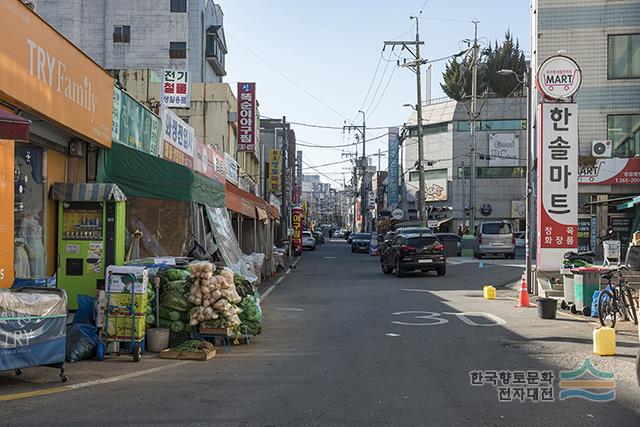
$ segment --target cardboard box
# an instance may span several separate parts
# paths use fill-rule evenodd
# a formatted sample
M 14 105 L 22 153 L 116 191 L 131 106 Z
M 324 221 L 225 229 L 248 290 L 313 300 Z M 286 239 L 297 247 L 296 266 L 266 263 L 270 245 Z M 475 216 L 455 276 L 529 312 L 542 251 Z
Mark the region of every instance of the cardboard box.
M 132 320 L 131 316 L 116 315 L 110 314 L 108 320 L 108 330 L 109 340 L 131 340 L 132 336 Z M 134 321 L 135 332 L 134 339 L 139 342 L 144 337 L 146 330 L 146 316 L 140 316 L 136 315 Z
M 113 293 L 128 293 L 132 292 L 139 294 L 147 293 L 147 288 L 149 284 L 148 275 L 148 269 L 143 266 L 110 266 L 107 268 L 105 285 Z M 127 275 L 132 274 L 137 278 L 135 284 L 129 283 L 128 276 Z

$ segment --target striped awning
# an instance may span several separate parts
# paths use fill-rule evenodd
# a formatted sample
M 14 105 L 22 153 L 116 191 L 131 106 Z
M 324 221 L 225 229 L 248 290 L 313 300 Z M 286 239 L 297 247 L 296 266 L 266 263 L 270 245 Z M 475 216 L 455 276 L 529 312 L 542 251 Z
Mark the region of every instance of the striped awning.
M 92 201 L 96 202 L 103 201 L 126 201 L 126 196 L 116 184 L 106 183 L 54 183 L 51 192 L 51 199 L 55 200 L 81 202 L 84 201 Z

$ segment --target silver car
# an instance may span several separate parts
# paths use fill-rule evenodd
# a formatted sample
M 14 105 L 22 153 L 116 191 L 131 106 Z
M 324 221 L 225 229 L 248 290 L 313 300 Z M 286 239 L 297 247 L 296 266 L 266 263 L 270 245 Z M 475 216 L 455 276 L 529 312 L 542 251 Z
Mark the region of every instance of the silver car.
M 475 239 L 475 255 L 479 259 L 487 255 L 504 255 L 506 258 L 515 259 L 515 240 L 511 223 L 507 221 L 488 221 L 480 223 L 477 229 Z

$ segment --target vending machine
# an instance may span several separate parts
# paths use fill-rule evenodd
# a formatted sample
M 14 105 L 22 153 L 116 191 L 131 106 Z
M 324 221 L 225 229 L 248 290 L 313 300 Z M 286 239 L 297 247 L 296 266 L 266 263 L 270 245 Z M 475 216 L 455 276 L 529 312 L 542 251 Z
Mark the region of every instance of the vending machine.
M 125 255 L 126 197 L 115 184 L 103 184 L 95 183 L 79 184 L 55 183 L 52 190 L 52 198 L 58 201 L 58 255 L 57 286 L 67 291 L 69 310 L 77 310 L 77 294 L 95 296 L 98 289 L 104 289 L 104 283 L 106 268 L 111 265 L 123 265 Z

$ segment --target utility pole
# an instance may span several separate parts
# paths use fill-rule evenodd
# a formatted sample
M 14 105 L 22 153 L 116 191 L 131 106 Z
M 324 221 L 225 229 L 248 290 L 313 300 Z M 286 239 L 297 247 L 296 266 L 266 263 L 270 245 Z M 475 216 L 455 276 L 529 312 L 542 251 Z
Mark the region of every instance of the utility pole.
M 360 232 L 366 231 L 365 226 L 367 223 L 366 219 L 367 213 L 367 206 L 365 203 L 365 198 L 367 189 L 366 176 L 367 165 L 366 154 L 366 120 L 365 113 L 361 110 L 357 111 L 363 115 L 362 125 L 358 126 L 356 125 L 347 125 L 343 126 L 343 130 L 357 130 L 360 132 L 362 139 L 363 151 L 361 160 L 362 178 L 362 183 L 360 192 L 361 202 L 361 207 L 360 211 L 362 219 Z M 354 225 L 355 223 L 355 217 L 356 213 L 354 207 Z M 357 155 L 356 157 L 356 163 L 357 161 Z M 355 230 L 355 224 L 354 226 L 354 232 Z M 355 200 L 354 205 L 355 207 Z
M 408 67 L 414 71 L 416 75 L 416 80 L 417 100 L 415 108 L 417 115 L 418 149 L 418 159 L 419 187 L 416 207 L 419 220 L 426 224 L 427 219 L 425 205 L 425 192 L 424 161 L 423 133 L 422 122 L 422 105 L 421 82 L 421 75 L 420 66 L 427 62 L 421 58 L 420 51 L 420 46 L 425 43 L 419 39 L 419 20 L 417 16 L 411 16 L 410 19 L 416 19 L 416 30 L 415 41 L 385 41 L 383 46 L 401 46 L 411 52 L 415 59 L 414 61 L 406 62 L 400 66 Z M 410 46 L 415 47 L 415 53 L 408 47 Z
M 478 114 L 476 110 L 477 108 L 476 100 L 477 96 L 477 77 L 478 55 L 478 51 L 477 28 L 479 21 L 472 21 L 475 27 L 474 34 L 474 41 L 472 57 L 472 92 L 471 97 L 470 120 L 471 149 L 470 168 L 471 168 L 470 175 L 470 232 L 475 234 L 476 195 L 476 126 L 475 124 Z
M 288 150 L 287 131 L 286 116 L 282 116 L 282 125 L 283 139 L 281 157 L 282 162 L 281 183 L 281 241 L 288 241 L 289 218 L 288 214 L 289 210 L 287 198 L 288 193 L 287 188 L 288 162 Z

